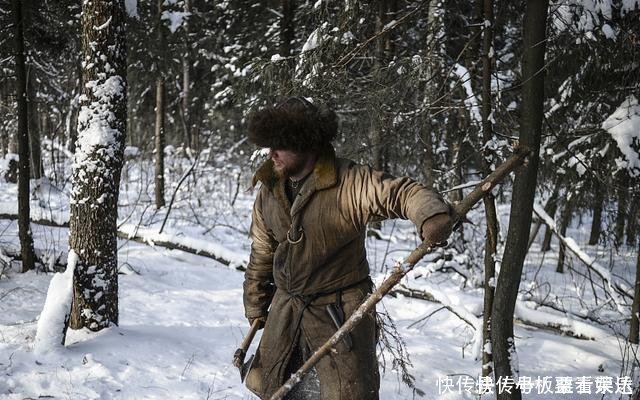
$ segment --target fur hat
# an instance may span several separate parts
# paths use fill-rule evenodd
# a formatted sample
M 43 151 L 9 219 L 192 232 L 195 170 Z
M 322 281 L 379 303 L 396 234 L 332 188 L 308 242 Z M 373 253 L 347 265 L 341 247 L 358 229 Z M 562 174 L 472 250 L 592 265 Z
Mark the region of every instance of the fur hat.
M 248 139 L 258 146 L 276 149 L 284 149 L 299 152 L 318 152 L 328 145 L 337 135 L 338 123 L 336 113 L 324 106 L 314 104 L 303 97 L 291 97 L 273 106 L 269 106 L 251 113 L 248 120 Z

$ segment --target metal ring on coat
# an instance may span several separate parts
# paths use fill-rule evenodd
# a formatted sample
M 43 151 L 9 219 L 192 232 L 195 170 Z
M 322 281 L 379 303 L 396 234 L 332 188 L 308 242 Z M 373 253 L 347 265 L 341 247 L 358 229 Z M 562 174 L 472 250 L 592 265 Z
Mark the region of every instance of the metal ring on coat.
M 301 228 L 297 231 L 300 233 L 300 237 L 296 240 L 292 240 L 290 235 L 291 231 L 290 229 L 287 233 L 287 239 L 290 244 L 296 244 L 300 243 L 304 236 L 304 232 Z

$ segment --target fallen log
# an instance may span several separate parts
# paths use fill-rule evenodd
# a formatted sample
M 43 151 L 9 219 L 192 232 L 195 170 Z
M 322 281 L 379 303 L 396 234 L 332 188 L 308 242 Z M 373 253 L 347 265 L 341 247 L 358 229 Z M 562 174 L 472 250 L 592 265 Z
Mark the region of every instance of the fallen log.
M 178 250 L 212 259 L 226 266 L 242 271 L 246 270 L 247 259 L 228 249 L 223 246 L 201 239 L 187 237 L 164 233 L 160 234 L 149 229 L 130 225 L 125 225 L 119 228 L 117 234 L 120 239 L 131 240 L 140 243 L 152 246 L 158 246 L 174 250 Z M 54 227 L 69 228 L 69 222 L 59 222 L 43 219 L 32 219 L 31 222 L 35 224 Z M 17 220 L 18 216 L 15 214 L 0 214 L 0 219 Z

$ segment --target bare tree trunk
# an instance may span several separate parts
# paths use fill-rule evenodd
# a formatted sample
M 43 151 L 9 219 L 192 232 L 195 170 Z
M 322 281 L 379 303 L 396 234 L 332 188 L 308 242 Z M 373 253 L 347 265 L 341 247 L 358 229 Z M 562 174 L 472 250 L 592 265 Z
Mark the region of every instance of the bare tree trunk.
M 284 57 L 291 55 L 292 43 L 295 37 L 295 25 L 294 20 L 296 5 L 294 0 L 281 0 L 282 17 L 280 31 L 280 55 Z
M 493 371 L 492 365 L 493 358 L 490 350 L 491 340 L 491 325 L 495 283 L 495 257 L 497 250 L 497 244 L 499 228 L 494 196 L 489 192 L 483 199 L 485 209 L 486 225 L 486 235 L 484 261 L 484 290 L 483 325 L 483 353 L 482 376 L 490 376 Z M 484 149 L 483 154 L 483 172 L 485 176 L 490 175 L 492 155 L 486 144 L 493 139 L 493 128 L 490 116 L 492 107 L 491 98 L 491 79 L 493 58 L 492 51 L 494 18 L 493 13 L 493 0 L 483 0 L 483 11 L 484 19 L 489 24 L 484 24 L 483 37 L 483 54 L 482 93 L 482 125 Z
M 637 237 L 637 233 L 638 221 L 640 218 L 640 211 L 637 206 L 633 207 L 630 207 L 629 214 L 629 218 L 627 222 L 626 235 L 626 241 L 627 245 L 632 246 L 636 243 Z M 634 196 L 631 204 L 635 204 L 636 205 L 640 204 L 640 196 Z
M 566 231 L 571 221 L 572 216 L 576 201 L 577 194 L 578 193 L 574 192 L 569 194 L 562 211 L 560 221 L 559 231 L 562 236 L 566 237 Z M 564 273 L 564 264 L 566 252 L 566 246 L 560 240 L 559 247 L 558 261 L 557 263 L 556 272 L 560 273 Z M 547 229 L 548 233 L 551 229 Z
M 593 216 L 591 228 L 589 241 L 589 245 L 595 245 L 598 243 L 601 232 L 602 218 L 602 214 L 604 202 L 604 188 L 600 185 L 597 182 L 594 186 L 594 192 Z
M 27 77 L 25 63 L 24 40 L 24 20 L 22 16 L 22 2 L 18 0 L 13 0 L 14 26 L 14 38 L 16 86 L 16 92 L 18 120 L 18 152 L 19 156 L 18 169 L 18 208 L 19 218 L 18 223 L 19 239 L 21 248 L 22 272 L 26 272 L 35 268 L 35 257 L 33 245 L 33 239 L 30 227 L 30 190 L 29 145 L 27 91 Z
M 639 322 L 640 318 L 640 254 L 640 241 L 638 244 L 638 251 L 636 267 L 635 289 L 631 312 L 631 318 L 629 338 L 629 342 L 637 344 L 639 343 L 639 331 L 640 326 Z
M 554 190 L 555 198 L 554 198 L 553 194 L 545 206 L 545 210 L 547 214 L 554 218 L 558 208 L 559 198 L 558 198 L 560 191 L 560 182 L 558 182 Z M 553 233 L 549 227 L 546 227 L 544 236 L 541 247 L 541 251 L 545 252 L 551 250 L 551 241 Z
M 156 96 L 155 119 L 155 200 L 156 208 L 159 209 L 165 205 L 164 192 L 164 158 L 165 136 L 165 86 L 162 65 L 162 57 L 160 56 L 164 50 L 164 33 L 161 19 L 163 0 L 158 0 L 157 3 L 157 31 L 158 61 L 158 76 L 156 80 Z
M 164 192 L 164 158 L 165 136 L 164 127 L 165 123 L 164 118 L 164 81 L 161 77 L 156 80 L 156 114 L 155 127 L 155 200 L 156 208 L 159 209 L 165 205 Z
M 40 131 L 38 121 L 39 112 L 37 102 L 37 93 L 34 80 L 35 80 L 35 72 L 32 66 L 29 65 L 27 77 L 27 90 L 28 98 L 27 107 L 30 154 L 30 169 L 31 177 L 35 179 L 40 179 L 43 175 L 44 171 L 43 170 L 41 150 L 41 142 Z
M 434 175 L 436 166 L 433 125 L 431 108 L 436 101 L 438 90 L 436 83 L 437 80 L 432 78 L 440 69 L 440 53 L 436 44 L 437 32 L 439 31 L 442 21 L 439 11 L 441 4 L 435 1 L 430 1 L 428 10 L 427 41 L 427 45 L 425 50 L 430 56 L 426 61 L 425 76 L 426 82 L 425 87 L 424 98 L 421 103 L 421 107 L 430 107 L 423 112 L 424 116 L 421 129 L 422 139 L 424 143 L 425 151 L 423 167 L 424 183 L 429 187 L 433 187 L 435 183 L 435 177 Z
M 544 208 L 547 214 L 554 216 L 557 208 L 557 204 L 560 186 L 560 181 L 556 180 L 553 191 L 551 195 L 547 201 Z M 530 235 L 528 246 L 529 250 L 535 239 L 542 224 L 542 220 L 538 220 L 535 226 Z M 550 247 L 550 241 L 552 232 L 548 228 L 545 230 L 545 234 L 543 243 Z
M 626 170 L 619 171 L 617 182 L 617 193 L 618 205 L 615 224 L 615 243 L 616 248 L 622 244 L 624 236 L 624 229 L 627 218 L 628 208 L 629 177 L 629 176 Z
M 510 221 L 502 263 L 501 272 L 498 277 L 492 313 L 491 339 L 495 381 L 517 377 L 518 370 L 513 323 L 515 305 L 521 278 L 523 265 L 526 254 L 536 188 L 543 113 L 544 91 L 544 67 L 546 27 L 548 0 L 528 0 L 525 12 L 523 42 L 524 51 L 522 68 L 523 74 L 523 93 L 520 138 L 520 143 L 531 151 L 529 163 L 517 170 L 514 182 Z M 510 394 L 505 391 L 496 394 L 499 400 L 523 398 L 520 389 L 514 385 Z
M 125 13 L 123 0 L 87 0 L 82 3 L 82 26 L 83 86 L 78 132 L 79 137 L 72 176 L 73 180 L 69 241 L 70 249 L 69 259 L 70 267 L 74 266 L 73 302 L 68 326 L 76 330 L 85 327 L 95 332 L 113 324 L 118 324 L 117 223 L 117 207 L 126 133 L 126 70 Z M 96 142 L 96 136 L 104 139 Z
M 185 42 L 186 48 L 182 60 L 182 68 L 183 72 L 182 81 L 181 103 L 182 117 L 181 119 L 183 127 L 184 137 L 183 143 L 187 145 L 188 148 L 192 148 L 190 113 L 190 86 L 191 82 L 190 71 L 190 26 L 188 18 L 183 25 L 185 32 Z M 185 0 L 185 12 L 191 13 L 191 0 Z

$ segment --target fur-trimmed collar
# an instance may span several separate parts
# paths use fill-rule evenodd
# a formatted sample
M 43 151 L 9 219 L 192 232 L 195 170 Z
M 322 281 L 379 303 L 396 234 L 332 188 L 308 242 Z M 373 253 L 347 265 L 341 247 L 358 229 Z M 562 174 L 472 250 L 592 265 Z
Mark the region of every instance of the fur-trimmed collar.
M 327 146 L 319 155 L 313 170 L 311 178 L 315 181 L 315 190 L 321 190 L 334 186 L 337 182 L 337 171 L 335 151 L 332 146 Z M 253 188 L 259 181 L 271 189 L 280 181 L 273 168 L 273 161 L 269 158 L 260 166 L 254 175 L 252 181 Z

